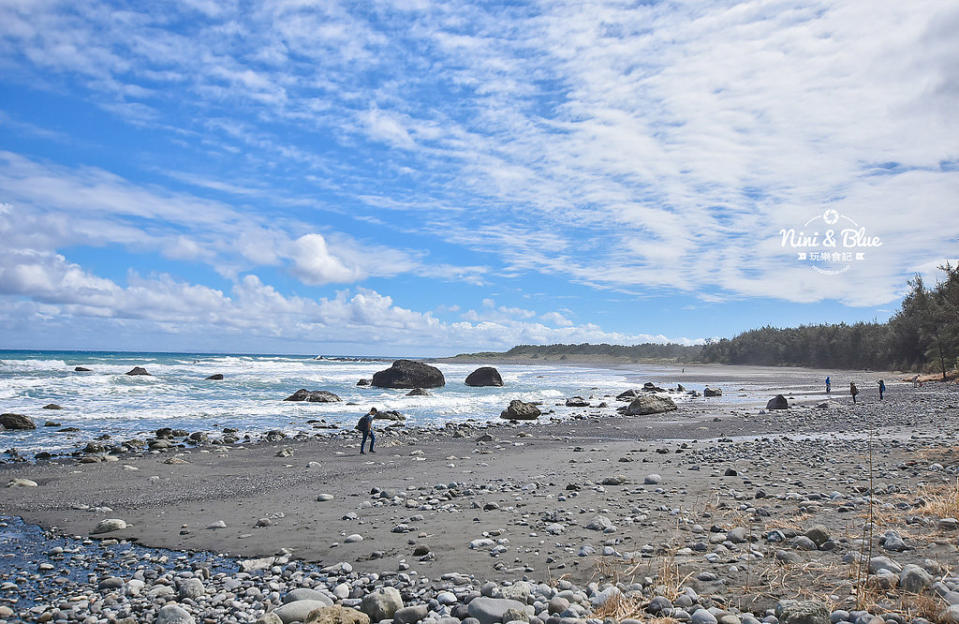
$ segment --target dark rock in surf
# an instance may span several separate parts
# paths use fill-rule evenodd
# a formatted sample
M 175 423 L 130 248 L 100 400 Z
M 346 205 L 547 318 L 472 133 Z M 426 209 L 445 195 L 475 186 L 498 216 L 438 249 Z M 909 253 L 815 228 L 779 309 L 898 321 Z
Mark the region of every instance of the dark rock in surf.
M 146 370 L 146 369 L 142 367 L 136 366 L 125 374 L 129 376 L 152 376 Z
M 304 389 L 299 389 L 292 395 L 284 399 L 284 401 L 303 402 L 318 402 L 322 403 L 335 402 L 339 402 L 343 399 L 332 393 L 327 391 L 311 391 Z
M 631 401 L 641 395 L 634 389 L 630 389 L 621 393 L 622 394 L 617 395 L 616 399 L 622 401 Z
M 356 386 L 370 386 L 372 382 L 368 379 L 364 378 L 359 380 L 356 384 Z
M 0 414 L 0 425 L 7 430 L 31 430 L 36 429 L 35 423 L 28 417 L 20 414 L 10 413 Z
M 465 385 L 473 387 L 485 387 L 492 386 L 501 387 L 504 385 L 501 375 L 495 367 L 485 366 L 477 369 L 470 373 L 465 380 Z
M 407 389 L 420 388 L 433 388 L 445 386 L 445 379 L 441 371 L 437 368 L 422 362 L 407 360 L 397 360 L 387 369 L 375 373 L 372 379 L 372 386 L 387 388 L 403 388 Z
M 406 394 L 406 396 L 432 396 L 427 390 L 420 388 L 415 388 Z
M 74 369 L 75 372 L 92 372 L 92 370 L 88 368 L 81 366 L 76 366 Z
M 707 386 L 703 392 L 703 397 L 715 397 L 722 396 L 722 390 L 718 388 L 710 388 Z
M 63 409 L 60 405 L 53 403 L 51 403 L 44 406 L 43 405 L 43 409 L 52 410 L 61 410 Z
M 204 378 L 207 380 L 222 380 L 224 379 L 224 375 L 222 374 L 214 374 Z

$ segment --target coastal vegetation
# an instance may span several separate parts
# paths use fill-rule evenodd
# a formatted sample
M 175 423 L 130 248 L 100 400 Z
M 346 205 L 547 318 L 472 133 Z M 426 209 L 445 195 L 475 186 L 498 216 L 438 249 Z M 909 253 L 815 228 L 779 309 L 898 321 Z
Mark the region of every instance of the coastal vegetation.
M 885 323 L 872 322 L 802 325 L 798 327 L 782 328 L 769 325 L 743 332 L 732 338 L 706 341 L 704 345 L 657 344 L 649 343 L 634 345 L 584 344 L 518 345 L 507 351 L 464 354 L 458 358 L 571 360 L 575 361 L 603 358 L 634 361 L 653 360 L 687 363 L 700 362 L 728 364 L 853 369 L 896 370 L 936 373 L 946 379 L 950 369 L 959 369 L 959 267 L 947 263 L 939 268 L 943 275 L 935 285 L 928 286 L 919 274 L 909 281 L 909 290 L 896 313 Z

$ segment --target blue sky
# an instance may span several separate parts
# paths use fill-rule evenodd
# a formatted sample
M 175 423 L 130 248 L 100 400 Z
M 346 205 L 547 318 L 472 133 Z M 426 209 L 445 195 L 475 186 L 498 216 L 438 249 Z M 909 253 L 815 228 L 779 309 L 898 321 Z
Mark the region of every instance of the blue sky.
M 906 279 L 959 255 L 959 65 L 959 7 L 941 2 L 613 2 L 473 3 L 416 1 L 351 3 L 301 1 L 136 3 L 5 0 L 0 12 L 0 347 L 354 353 L 430 355 L 505 348 L 517 343 L 699 341 L 757 326 L 886 319 L 904 292 Z M 882 241 L 841 273 L 816 271 L 781 244 L 781 230 L 800 227 L 831 208 Z

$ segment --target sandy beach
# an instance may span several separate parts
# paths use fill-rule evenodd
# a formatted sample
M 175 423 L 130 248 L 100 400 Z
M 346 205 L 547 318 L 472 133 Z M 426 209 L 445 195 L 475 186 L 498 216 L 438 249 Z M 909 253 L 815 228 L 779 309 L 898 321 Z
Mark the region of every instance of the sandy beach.
M 752 402 L 713 401 L 682 405 L 678 411 L 640 417 L 616 415 L 616 397 L 594 396 L 577 419 L 483 426 L 451 425 L 440 431 L 396 426 L 378 431 L 376 454 L 359 455 L 356 432 L 238 445 L 177 444 L 160 452 L 116 457 L 90 464 L 71 460 L 2 466 L 4 483 L 24 479 L 37 485 L 4 489 L 0 511 L 63 535 L 92 536 L 101 520 L 122 519 L 126 527 L 94 536 L 181 551 L 211 551 L 242 559 L 282 555 L 324 568 L 347 562 L 352 576 L 379 575 L 436 592 L 451 584 L 443 575 L 457 574 L 478 590 L 487 581 L 506 587 L 519 580 L 556 585 L 557 580 L 600 591 L 606 582 L 640 583 L 639 612 L 659 593 L 673 601 L 686 585 L 700 594 L 722 596 L 720 605 L 762 616 L 779 601 L 809 591 L 836 608 L 854 608 L 855 590 L 849 559 L 861 551 L 870 478 L 877 494 L 873 507 L 883 512 L 873 531 L 873 553 L 893 556 L 900 564 L 936 562 L 941 570 L 924 572 L 942 584 L 957 562 L 957 533 L 948 518 L 917 514 L 921 491 L 949 492 L 955 485 L 959 459 L 953 448 L 959 433 L 959 393 L 954 385 L 892 385 L 883 403 L 868 386 L 857 404 L 838 392 L 831 398 L 789 395 L 790 385 L 819 372 L 763 371 L 709 367 L 687 370 L 686 379 L 720 378 L 755 384 L 779 383 L 793 407 L 771 412 Z M 882 550 L 890 529 L 903 537 L 909 549 Z M 817 525 L 827 538 L 812 546 L 800 538 Z M 23 603 L 53 605 L 56 596 L 36 596 Z M 949 606 L 930 589 L 937 613 Z M 251 621 L 260 615 L 253 609 L 234 621 Z M 201 618 L 202 602 L 187 606 Z M 603 604 L 591 604 L 591 613 L 601 613 Z M 260 602 L 260 612 L 277 606 Z

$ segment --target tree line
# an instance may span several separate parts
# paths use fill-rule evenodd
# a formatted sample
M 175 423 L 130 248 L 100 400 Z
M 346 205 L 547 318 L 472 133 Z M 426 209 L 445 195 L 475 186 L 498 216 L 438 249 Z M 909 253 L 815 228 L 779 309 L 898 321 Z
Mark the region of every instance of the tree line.
M 953 267 L 948 262 L 939 268 L 945 275 L 933 286 L 927 286 L 919 275 L 909 282 L 910 289 L 896 314 L 886 323 L 870 323 L 805 325 L 793 328 L 777 328 L 769 326 L 744 332 L 731 339 L 706 342 L 699 357 L 704 361 L 731 364 L 788 365 L 824 368 L 877 369 L 938 372 L 945 380 L 948 369 L 959 368 L 959 266 Z

